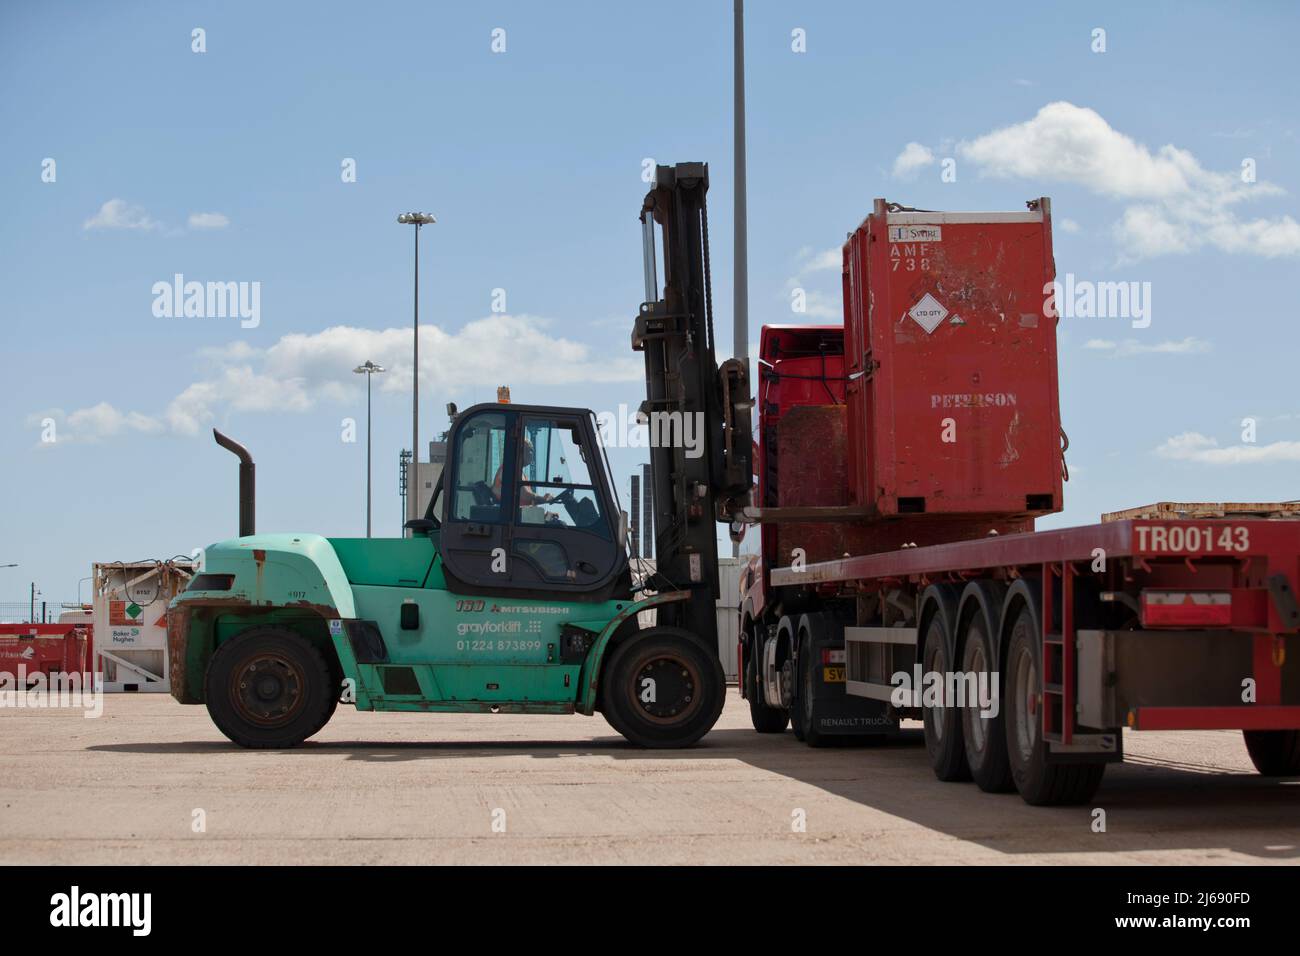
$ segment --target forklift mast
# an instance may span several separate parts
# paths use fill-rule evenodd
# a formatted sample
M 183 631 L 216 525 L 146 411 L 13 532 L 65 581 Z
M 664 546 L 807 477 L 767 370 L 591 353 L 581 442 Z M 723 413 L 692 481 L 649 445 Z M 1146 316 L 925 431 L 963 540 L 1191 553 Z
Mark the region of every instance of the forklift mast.
M 649 430 L 654 516 L 656 571 L 652 579 L 655 590 L 691 590 L 690 599 L 659 607 L 659 624 L 684 628 L 717 647 L 716 603 L 719 587 L 716 522 L 730 523 L 733 540 L 738 542 L 752 483 L 751 399 L 747 363 L 732 357 L 718 364 L 712 311 L 707 209 L 708 167 L 704 162 L 656 167 L 654 185 L 646 195 L 641 210 L 646 299 L 639 309 L 632 336 L 632 349 L 645 353 L 646 399 L 639 410 Z M 655 226 L 662 232 L 663 295 L 658 285 Z

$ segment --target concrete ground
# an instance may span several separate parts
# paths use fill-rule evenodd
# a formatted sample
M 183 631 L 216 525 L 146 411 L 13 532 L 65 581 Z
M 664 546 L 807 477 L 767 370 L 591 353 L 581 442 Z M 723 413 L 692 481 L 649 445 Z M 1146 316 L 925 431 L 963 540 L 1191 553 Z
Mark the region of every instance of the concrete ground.
M 1059 809 L 1029 808 L 1015 795 L 988 795 L 969 784 L 942 784 L 931 774 L 919 735 L 884 747 L 812 750 L 785 735 L 757 736 L 733 687 L 719 725 L 698 747 L 684 752 L 647 752 L 627 746 L 599 717 L 369 714 L 342 707 L 321 735 L 294 751 L 246 752 L 226 742 L 203 709 L 153 695 L 110 695 L 100 719 L 85 719 L 79 711 L 0 710 L 0 863 L 370 864 L 375 863 L 1088 863 L 1293 863 L 1300 859 L 1300 778 L 1270 781 L 1254 776 L 1238 732 L 1128 734 L 1126 764 L 1112 767 L 1091 807 Z M 1105 811 L 1106 833 L 1093 832 L 1094 807 Z

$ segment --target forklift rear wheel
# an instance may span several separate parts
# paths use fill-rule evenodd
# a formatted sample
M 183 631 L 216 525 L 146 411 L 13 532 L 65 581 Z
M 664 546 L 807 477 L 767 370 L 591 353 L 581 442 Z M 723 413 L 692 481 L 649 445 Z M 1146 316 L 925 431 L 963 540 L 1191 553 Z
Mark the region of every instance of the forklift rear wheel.
M 712 728 L 721 714 L 725 695 L 725 678 L 720 661 L 686 630 L 660 626 L 619 646 L 606 667 L 604 713 L 611 726 L 633 743 L 647 748 L 683 748 L 694 744 Z
M 790 711 L 783 708 L 773 708 L 764 703 L 758 675 L 758 660 L 760 652 L 755 638 L 750 645 L 750 652 L 745 655 L 746 661 L 744 678 L 747 698 L 753 728 L 757 733 L 770 734 L 783 733 L 791 719 Z
M 1246 746 L 1252 762 L 1260 774 L 1266 776 L 1285 776 L 1300 775 L 1300 730 L 1251 730 L 1243 731 Z
M 230 740 L 246 748 L 279 749 L 296 746 L 322 729 L 335 711 L 339 695 L 332 679 L 331 670 L 320 650 L 294 631 L 273 627 L 256 627 L 246 630 L 220 646 L 212 658 L 205 677 L 205 694 L 208 711 L 215 724 Z
M 1073 805 L 1085 803 L 1095 794 L 1105 771 L 1105 764 L 1100 762 L 1072 763 L 1049 763 L 1048 744 L 1042 734 L 1042 686 L 1040 678 L 1040 633 L 1028 608 L 1023 608 L 1013 625 L 1006 660 L 1006 708 L 1005 725 L 1008 756 L 1015 785 L 1024 800 L 1031 805 Z

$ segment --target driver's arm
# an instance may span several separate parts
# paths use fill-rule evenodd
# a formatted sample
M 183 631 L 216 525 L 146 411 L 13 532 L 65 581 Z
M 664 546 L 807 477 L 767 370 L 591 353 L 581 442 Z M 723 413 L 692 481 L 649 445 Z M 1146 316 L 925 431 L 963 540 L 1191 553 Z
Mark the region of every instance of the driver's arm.
M 538 495 L 525 483 L 520 488 L 520 506 L 533 505 L 552 502 L 555 497 L 551 494 Z M 528 481 L 528 476 L 525 474 L 521 476 L 524 482 Z

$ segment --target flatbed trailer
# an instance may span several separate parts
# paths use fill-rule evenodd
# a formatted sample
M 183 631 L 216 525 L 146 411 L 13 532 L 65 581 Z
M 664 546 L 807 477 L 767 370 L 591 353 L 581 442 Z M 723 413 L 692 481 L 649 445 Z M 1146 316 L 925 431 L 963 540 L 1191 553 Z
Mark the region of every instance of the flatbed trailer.
M 803 613 L 779 619 L 795 643 L 826 644 L 832 686 L 838 679 L 834 652 L 842 646 L 844 693 L 831 723 L 843 726 L 856 698 L 887 723 L 918 714 L 927 722 L 927 743 L 943 779 L 962 779 L 983 769 L 990 789 L 1007 789 L 999 754 L 957 753 L 958 738 L 1005 734 L 1011 781 L 1034 803 L 1074 802 L 1092 795 L 1105 763 L 1122 759 L 1122 727 L 1138 730 L 1242 729 L 1255 764 L 1263 773 L 1299 773 L 1300 659 L 1295 653 L 1300 624 L 1295 592 L 1300 576 L 1300 526 L 1292 506 L 1269 506 L 1284 517 L 1252 518 L 1233 511 L 1220 518 L 1126 518 L 1087 526 L 990 537 L 770 570 L 770 585 Z M 918 666 L 925 672 L 991 676 L 989 688 L 1002 698 L 996 717 L 980 718 L 974 700 L 956 704 L 961 720 L 944 706 L 900 706 L 898 674 L 913 675 Z M 993 768 L 971 766 L 992 758 Z M 755 629 L 753 609 L 744 627 Z
M 1266 775 L 1300 774 L 1300 503 L 1160 503 L 1104 516 L 1098 524 L 1037 532 L 1034 520 L 1061 509 L 1067 444 L 1057 407 L 1055 314 L 1050 201 L 1043 196 L 1016 213 L 945 213 L 914 210 L 881 200 L 843 245 L 843 326 L 764 326 L 758 356 L 757 496 L 745 516 L 758 524 L 760 548 L 743 577 L 739 611 L 740 685 L 758 733 L 785 731 L 815 747 L 837 738 L 897 734 L 903 719 L 922 719 L 929 762 L 940 780 L 973 780 L 985 791 L 1017 790 L 1031 804 L 1080 803 L 1092 798 L 1107 763 L 1123 760 L 1123 730 L 1240 729 L 1255 767 Z
M 1265 774 L 1300 774 L 1300 655 L 1295 654 L 1300 624 L 1295 592 L 1300 576 L 1300 525 L 1293 505 L 1262 506 L 1280 517 L 1256 517 L 1231 509 L 1222 517 L 1126 518 L 1080 527 L 997 536 L 771 569 L 768 584 L 783 606 L 775 628 L 788 634 L 797 673 L 799 648 L 814 658 L 788 695 L 792 710 L 825 711 L 830 726 L 795 730 L 825 737 L 839 727 L 862 733 L 896 727 L 899 719 L 919 716 L 926 722 L 928 750 L 941 779 L 975 779 L 991 791 L 1016 786 L 1032 804 L 1088 800 L 1100 780 L 1105 763 L 1122 760 L 1122 731 L 1241 729 L 1255 766 Z M 978 687 L 981 674 L 998 700 L 928 701 L 902 696 L 898 674 L 912 678 L 920 673 L 961 674 L 966 687 Z M 742 625 L 751 637 L 764 614 L 751 604 Z M 799 700 L 805 682 L 813 691 Z

